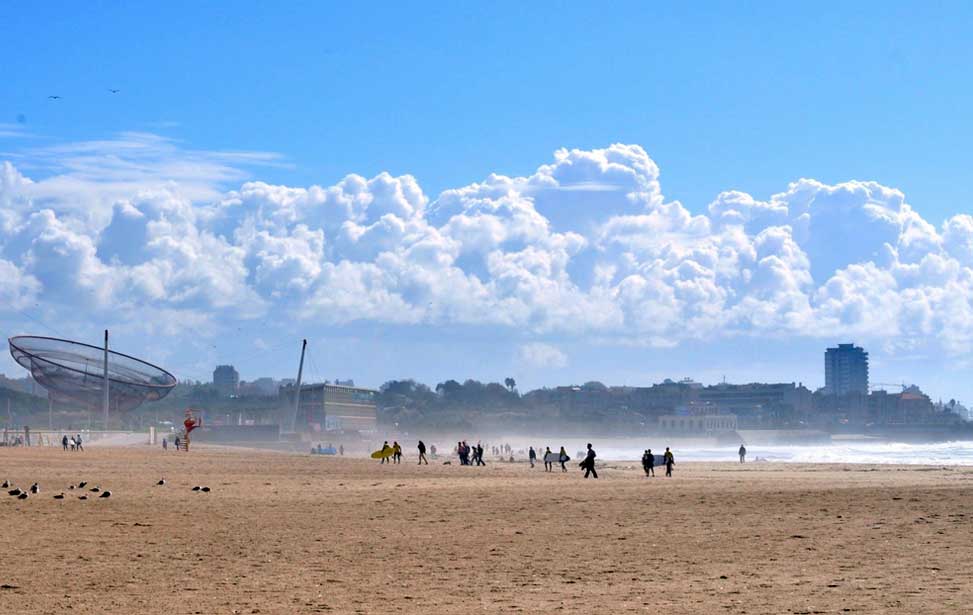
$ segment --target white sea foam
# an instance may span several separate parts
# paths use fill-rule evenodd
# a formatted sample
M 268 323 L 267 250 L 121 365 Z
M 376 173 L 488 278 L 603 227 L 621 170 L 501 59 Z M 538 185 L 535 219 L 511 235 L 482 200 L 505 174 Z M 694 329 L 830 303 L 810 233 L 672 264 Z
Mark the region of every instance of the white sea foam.
M 816 463 L 967 465 L 973 465 L 973 441 L 922 444 L 854 442 L 825 445 L 788 445 L 748 446 L 748 460 L 752 461 L 758 458 L 773 462 Z M 678 460 L 689 461 L 738 461 L 737 447 L 701 448 L 673 448 Z M 644 448 L 614 447 L 609 443 L 597 448 L 599 458 L 607 460 L 631 460 L 640 458 Z M 665 451 L 663 446 L 659 448 L 652 447 L 655 454 Z

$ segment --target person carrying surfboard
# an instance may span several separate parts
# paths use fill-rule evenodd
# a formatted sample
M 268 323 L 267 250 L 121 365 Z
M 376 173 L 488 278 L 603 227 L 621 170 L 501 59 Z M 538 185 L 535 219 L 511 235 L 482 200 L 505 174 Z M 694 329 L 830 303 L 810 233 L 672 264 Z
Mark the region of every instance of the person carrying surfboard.
M 570 457 L 567 455 L 565 447 L 561 446 L 559 451 L 558 460 L 560 463 L 563 473 L 568 471 L 565 465 L 565 462 L 569 461 Z
M 382 456 L 381 457 L 381 464 L 392 463 L 390 458 L 393 453 L 393 449 L 389 445 L 387 441 L 385 441 L 380 452 Z
M 552 453 L 549 446 L 545 447 L 544 460 L 545 467 L 545 471 L 549 472 L 552 471 L 553 466 L 553 462 Z

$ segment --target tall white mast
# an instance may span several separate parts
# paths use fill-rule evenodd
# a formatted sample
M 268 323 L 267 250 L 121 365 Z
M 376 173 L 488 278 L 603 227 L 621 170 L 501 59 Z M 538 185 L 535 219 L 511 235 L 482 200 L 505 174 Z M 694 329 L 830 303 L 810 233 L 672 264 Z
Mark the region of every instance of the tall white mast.
M 302 348 L 296 384 L 296 390 L 294 400 L 293 420 L 291 422 L 291 431 L 296 431 L 297 419 L 299 413 L 302 381 L 303 366 L 307 342 L 305 338 L 302 344 Z
M 109 333 L 107 328 L 104 333 L 104 353 L 103 376 L 103 407 L 104 429 L 107 431 L 109 427 L 109 370 L 108 366 L 109 356 Z

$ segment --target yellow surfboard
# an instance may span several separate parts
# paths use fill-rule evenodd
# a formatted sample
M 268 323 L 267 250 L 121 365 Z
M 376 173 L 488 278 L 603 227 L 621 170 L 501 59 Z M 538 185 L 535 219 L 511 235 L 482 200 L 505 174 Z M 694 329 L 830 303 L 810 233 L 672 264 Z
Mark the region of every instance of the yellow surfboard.
M 390 457 L 393 455 L 393 448 L 389 447 L 389 448 L 376 451 L 370 454 L 371 458 L 376 459 L 382 459 Z

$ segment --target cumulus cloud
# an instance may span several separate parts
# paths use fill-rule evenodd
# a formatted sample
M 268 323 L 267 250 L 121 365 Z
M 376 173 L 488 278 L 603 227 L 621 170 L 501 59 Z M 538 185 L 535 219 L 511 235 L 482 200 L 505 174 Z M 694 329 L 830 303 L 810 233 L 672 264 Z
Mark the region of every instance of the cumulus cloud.
M 531 367 L 540 368 L 562 368 L 566 366 L 568 361 L 567 355 L 553 345 L 539 342 L 534 342 L 521 345 L 519 349 L 519 358 L 521 362 Z
M 0 300 L 19 307 L 40 298 L 79 317 L 106 311 L 208 322 L 273 316 L 303 323 L 487 326 L 518 336 L 587 336 L 608 343 L 669 346 L 686 341 L 742 336 L 856 337 L 906 347 L 932 343 L 955 356 L 973 351 L 973 216 L 957 214 L 938 227 L 923 219 L 900 191 L 873 182 L 853 181 L 832 185 L 801 178 L 764 202 L 742 192 L 721 192 L 701 215 L 663 196 L 659 167 L 639 145 L 616 145 L 590 151 L 562 149 L 527 177 L 495 176 L 430 197 L 412 175 L 348 176 L 331 186 L 294 187 L 246 180 L 243 165 L 280 164 L 279 156 L 252 152 L 199 152 L 154 135 L 130 132 L 114 139 L 29 150 L 0 165 Z M 563 366 L 567 359 L 556 347 L 530 341 L 519 348 L 525 363 Z

